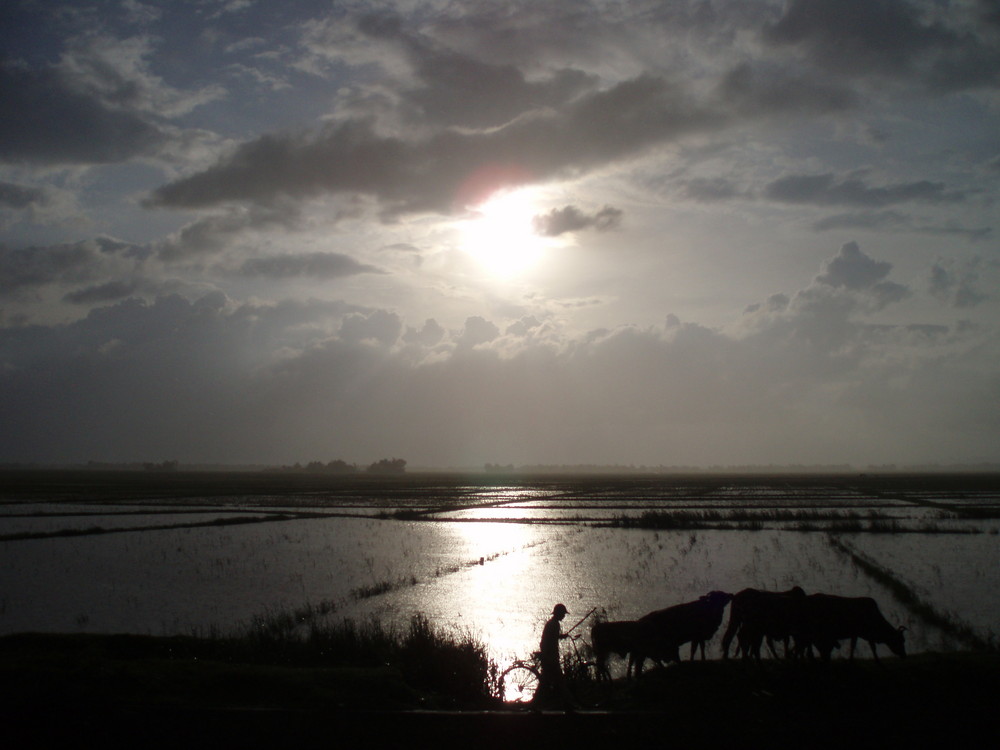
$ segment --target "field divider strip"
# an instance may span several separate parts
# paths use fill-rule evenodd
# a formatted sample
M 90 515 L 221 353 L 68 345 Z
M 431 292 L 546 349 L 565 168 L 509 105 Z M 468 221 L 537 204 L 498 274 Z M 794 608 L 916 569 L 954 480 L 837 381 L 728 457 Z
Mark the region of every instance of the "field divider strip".
M 870 577 L 885 587 L 897 601 L 915 615 L 959 641 L 977 650 L 997 652 L 1000 648 L 994 637 L 987 639 L 977 634 L 972 626 L 947 613 L 939 611 L 926 601 L 910 586 L 888 569 L 835 535 L 829 534 L 827 538 L 831 546 L 837 551 L 850 557 L 854 564 Z
M 213 527 L 301 520 L 337 517 L 347 517 L 370 518 L 370 516 L 359 514 L 333 513 L 272 513 L 262 517 L 254 517 L 244 516 L 178 524 L 163 524 L 114 528 L 92 527 L 81 529 L 64 529 L 51 532 L 24 532 L 4 535 L 0 535 L 0 542 L 22 541 L 134 532 L 159 531 L 208 527 Z
M 1000 517 L 1000 512 L 995 508 L 944 503 L 924 498 L 898 493 L 891 493 L 875 491 L 871 493 L 882 499 L 894 500 L 918 507 L 933 508 L 948 513 L 957 518 L 984 519 L 990 519 Z

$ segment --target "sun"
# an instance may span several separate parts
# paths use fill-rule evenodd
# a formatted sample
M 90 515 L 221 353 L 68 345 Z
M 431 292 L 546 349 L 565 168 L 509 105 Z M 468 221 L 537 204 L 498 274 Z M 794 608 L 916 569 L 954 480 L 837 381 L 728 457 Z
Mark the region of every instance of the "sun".
M 549 240 L 537 233 L 533 221 L 538 212 L 529 191 L 523 189 L 496 193 L 483 203 L 473 209 L 470 217 L 461 223 L 461 248 L 474 258 L 493 276 L 508 278 L 523 272 L 541 260 Z

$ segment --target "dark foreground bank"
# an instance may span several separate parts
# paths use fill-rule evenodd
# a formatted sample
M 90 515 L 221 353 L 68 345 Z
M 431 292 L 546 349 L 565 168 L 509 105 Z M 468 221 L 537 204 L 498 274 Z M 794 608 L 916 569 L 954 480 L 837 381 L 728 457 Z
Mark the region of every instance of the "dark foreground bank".
M 613 750 L 640 748 L 844 748 L 955 748 L 967 743 L 976 748 L 995 741 L 998 720 L 990 716 L 948 715 L 935 708 L 934 716 L 927 716 L 918 705 L 901 717 L 895 711 L 812 714 L 778 717 L 764 712 L 754 721 L 744 721 L 722 704 L 710 716 L 699 712 L 693 715 L 667 707 L 661 712 L 578 713 L 574 715 L 495 712 L 357 712 L 210 710 L 139 707 L 84 712 L 62 709 L 44 715 L 20 717 L 4 732 L 13 747 L 114 747 L 313 748 L 466 748 L 470 750 L 509 748 L 606 748 Z
M 767 662 L 759 666 L 733 661 L 689 662 L 650 672 L 632 683 L 620 682 L 578 714 L 519 712 L 496 702 L 474 710 L 444 710 L 439 697 L 409 683 L 393 668 L 318 668 L 218 661 L 171 651 L 170 641 L 122 636 L 12 636 L 0 639 L 0 718 L 6 737 L 19 740 L 8 747 L 88 745 L 109 747 L 187 743 L 225 747 L 464 747 L 468 748 L 589 747 L 625 742 L 630 747 L 682 746 L 747 747 L 922 747 L 994 737 L 1000 726 L 1000 657 L 994 654 L 926 654 L 904 659 L 802 664 Z

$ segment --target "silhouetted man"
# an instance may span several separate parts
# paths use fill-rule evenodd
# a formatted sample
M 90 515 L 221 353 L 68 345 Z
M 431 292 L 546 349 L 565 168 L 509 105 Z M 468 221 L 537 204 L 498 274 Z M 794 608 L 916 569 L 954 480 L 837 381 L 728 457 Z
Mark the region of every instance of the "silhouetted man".
M 568 612 L 564 604 L 560 603 L 555 605 L 551 617 L 546 623 L 543 629 L 540 645 L 541 676 L 538 694 L 547 702 L 550 697 L 557 698 L 566 710 L 573 710 L 576 706 L 576 702 L 569 690 L 561 669 L 559 646 L 559 641 L 569 636 L 562 634 L 560 624 Z

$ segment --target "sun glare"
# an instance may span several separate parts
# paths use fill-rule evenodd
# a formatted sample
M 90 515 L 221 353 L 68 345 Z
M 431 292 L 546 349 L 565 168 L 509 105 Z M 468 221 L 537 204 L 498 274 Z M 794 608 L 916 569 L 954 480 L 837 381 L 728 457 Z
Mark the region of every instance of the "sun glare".
M 473 257 L 494 276 L 509 277 L 525 271 L 540 260 L 548 239 L 536 233 L 532 220 L 538 212 L 527 190 L 517 190 L 496 194 L 473 210 L 473 216 L 462 223 L 461 231 L 461 248 Z

